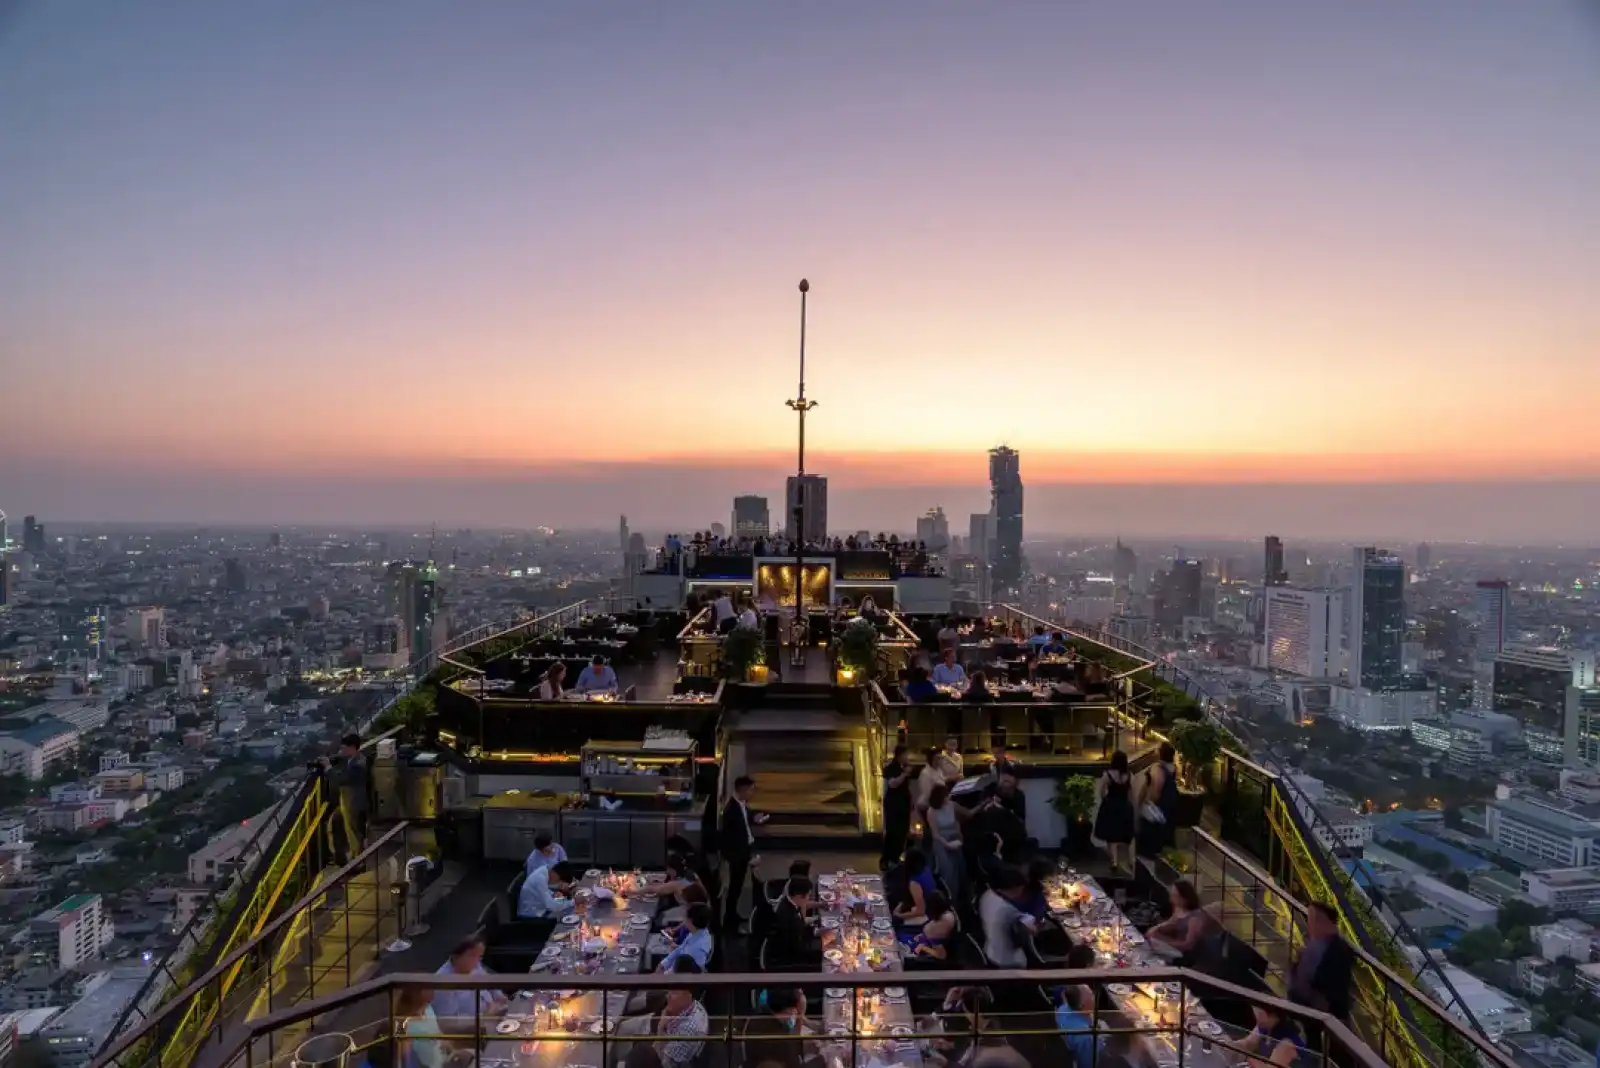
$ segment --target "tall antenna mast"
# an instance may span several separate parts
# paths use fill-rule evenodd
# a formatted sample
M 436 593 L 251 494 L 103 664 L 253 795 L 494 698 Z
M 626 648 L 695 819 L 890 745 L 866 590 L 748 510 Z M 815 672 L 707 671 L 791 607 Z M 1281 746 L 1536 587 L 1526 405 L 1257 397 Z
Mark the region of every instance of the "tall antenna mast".
M 795 615 L 792 663 L 796 666 L 804 666 L 809 637 L 804 605 L 805 499 L 805 421 L 807 411 L 816 406 L 816 402 L 807 400 L 805 394 L 805 350 L 808 280 L 802 279 L 799 284 L 801 299 L 798 397 L 785 403 L 798 414 L 798 445 L 796 489 L 793 509 L 795 532 L 796 570 Z

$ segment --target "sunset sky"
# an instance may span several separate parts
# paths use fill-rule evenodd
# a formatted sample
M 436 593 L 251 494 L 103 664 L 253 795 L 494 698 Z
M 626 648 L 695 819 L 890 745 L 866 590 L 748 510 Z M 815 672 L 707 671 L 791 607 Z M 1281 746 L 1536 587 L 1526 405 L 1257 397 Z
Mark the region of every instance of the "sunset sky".
M 1004 441 L 1023 451 L 1028 485 L 1600 479 L 1600 14 L 1577 0 L 1017 4 L 366 2 L 24 3 L 0 3 L 0 509 L 116 519 L 106 486 L 152 485 L 164 516 L 260 521 L 240 487 L 462 477 L 535 495 L 541 480 L 615 487 L 573 511 L 625 512 L 637 471 L 703 488 L 707 500 L 769 484 L 790 461 L 800 276 L 811 279 L 812 466 L 852 488 L 955 485 L 981 493 L 984 449 Z M 389 517 L 394 505 L 330 492 L 293 507 Z

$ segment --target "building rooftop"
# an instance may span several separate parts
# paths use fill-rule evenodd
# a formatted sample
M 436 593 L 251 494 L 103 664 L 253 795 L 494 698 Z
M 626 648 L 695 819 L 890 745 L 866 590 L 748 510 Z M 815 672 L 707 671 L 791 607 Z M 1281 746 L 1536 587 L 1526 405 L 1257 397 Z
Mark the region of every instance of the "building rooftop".
M 1587 886 L 1600 883 L 1600 867 L 1545 869 L 1528 873 L 1555 889 Z
M 1560 805 L 1518 797 L 1512 797 L 1494 802 L 1492 807 L 1507 815 L 1554 834 L 1574 837 L 1593 836 L 1600 828 L 1600 805 Z
M 77 733 L 77 728 L 63 721 L 50 717 L 43 717 L 25 727 L 6 732 L 7 736 L 33 746 L 39 746 L 51 740 L 64 735 Z
M 91 1050 L 97 1048 L 104 1042 L 124 1011 L 144 986 L 151 970 L 147 967 L 116 968 L 108 978 L 93 991 L 64 1010 L 43 1029 L 47 1040 L 57 1036 L 63 1038 L 82 1036 Z

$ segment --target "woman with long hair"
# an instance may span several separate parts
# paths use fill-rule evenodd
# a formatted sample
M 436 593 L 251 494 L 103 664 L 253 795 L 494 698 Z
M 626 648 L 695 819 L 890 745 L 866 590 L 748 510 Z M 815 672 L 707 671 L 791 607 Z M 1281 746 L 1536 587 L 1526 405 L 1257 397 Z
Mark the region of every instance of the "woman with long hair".
M 565 691 L 563 684 L 566 672 L 565 665 L 558 661 L 548 668 L 539 686 L 538 695 L 541 700 L 552 700 L 559 699 Z
M 926 819 L 930 854 L 932 858 L 934 872 L 944 883 L 953 899 L 960 900 L 967 884 L 959 808 L 950 798 L 949 786 L 940 783 L 930 794 Z
M 1133 844 L 1135 833 L 1135 814 L 1132 798 L 1132 783 L 1127 753 L 1119 749 L 1113 753 L 1109 767 L 1097 780 L 1097 794 L 1099 802 L 1092 833 L 1095 840 L 1104 843 L 1111 857 L 1113 873 L 1125 868 L 1130 874 L 1134 871 Z

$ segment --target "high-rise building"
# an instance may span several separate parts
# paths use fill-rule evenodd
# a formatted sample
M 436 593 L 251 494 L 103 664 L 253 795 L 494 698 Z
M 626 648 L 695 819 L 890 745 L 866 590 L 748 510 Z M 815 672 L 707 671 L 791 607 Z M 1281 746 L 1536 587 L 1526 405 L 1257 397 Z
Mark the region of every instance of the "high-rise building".
M 44 526 L 38 522 L 35 516 L 29 515 L 24 517 L 23 540 L 22 548 L 25 552 L 39 554 L 44 552 L 46 542 Z
M 992 513 L 971 513 L 969 520 L 969 542 L 967 548 L 968 554 L 982 560 L 987 567 L 991 559 L 991 548 L 995 535 L 995 518 Z
M 4 608 L 10 603 L 10 564 L 8 551 L 7 524 L 5 512 L 0 510 L 0 609 Z
M 1310 678 L 1325 678 L 1337 675 L 1344 610 L 1342 590 L 1301 590 L 1283 586 L 1271 586 L 1266 589 L 1264 612 L 1264 627 L 1268 668 Z
M 1264 573 L 1263 585 L 1267 587 L 1286 586 L 1289 582 L 1289 576 L 1285 566 L 1284 545 L 1278 536 L 1267 536 L 1264 541 Z
M 788 477 L 786 483 L 787 512 L 784 532 L 788 538 L 814 543 L 820 542 L 826 537 L 827 525 L 827 480 L 825 476 L 809 474 Z M 803 529 L 796 526 L 797 513 L 803 513 Z
M 1130 547 L 1123 544 L 1118 537 L 1115 544 L 1112 565 L 1112 575 L 1114 584 L 1120 585 L 1125 587 L 1131 585 L 1137 570 L 1137 557 L 1135 551 Z
M 1563 721 L 1564 731 L 1564 759 L 1567 766 L 1600 769 L 1600 686 L 1591 685 L 1586 687 L 1570 686 L 1566 691 Z
M 1480 711 L 1489 711 L 1494 709 L 1493 677 L 1495 661 L 1504 650 L 1506 643 L 1509 609 L 1509 584 L 1502 580 L 1483 580 L 1476 584 L 1476 612 L 1478 627 L 1474 649 L 1473 707 Z
M 403 624 L 413 662 L 431 657 L 435 649 L 436 625 L 442 618 L 436 568 L 432 561 L 422 562 L 396 562 L 389 565 L 390 602 Z
M 764 538 L 770 534 L 770 519 L 768 501 L 766 497 L 757 495 L 741 495 L 733 499 L 732 529 L 736 538 Z
M 1354 550 L 1350 600 L 1349 671 L 1351 684 L 1377 691 L 1394 689 L 1404 684 L 1403 647 L 1405 632 L 1405 566 L 1400 557 L 1389 550 L 1372 547 L 1359 547 Z
M 925 544 L 930 552 L 941 553 L 949 548 L 950 538 L 948 521 L 942 507 L 936 506 L 917 519 L 916 534 L 917 540 Z
M 1155 612 L 1157 625 L 1170 633 L 1176 634 L 1182 631 L 1184 618 L 1203 616 L 1203 564 L 1197 559 L 1176 559 L 1166 573 L 1157 592 Z
M 1553 763 L 1562 761 L 1567 749 L 1567 737 L 1573 729 L 1568 723 L 1568 702 L 1570 689 L 1587 690 L 1597 686 L 1595 654 L 1588 651 L 1508 645 L 1492 662 L 1492 691 L 1495 710 L 1511 715 L 1520 722 L 1530 756 Z
M 103 914 L 101 897 L 97 894 L 79 894 L 68 898 L 55 907 L 35 917 L 30 924 L 30 944 L 36 961 L 53 969 L 70 970 L 94 960 L 116 935 L 110 917 Z
M 1428 571 L 1432 562 L 1432 549 L 1430 543 L 1422 542 L 1417 545 L 1415 552 L 1415 567 L 1417 572 L 1422 573 Z
M 227 590 L 233 592 L 242 592 L 248 589 L 248 577 L 245 567 L 237 558 L 230 557 L 224 560 L 224 585 Z
M 994 534 L 989 553 L 993 582 L 998 588 L 1014 591 L 1020 584 L 1023 571 L 1022 549 L 1024 492 L 1020 471 L 1020 453 L 1008 447 L 1002 446 L 989 450 L 989 467 L 991 490 L 991 513 L 994 518 Z
M 142 646 L 149 650 L 165 649 L 167 642 L 167 636 L 164 609 L 160 607 L 141 607 L 129 609 L 124 621 L 124 633 L 128 641 L 137 646 Z
M 630 536 L 629 526 L 626 515 L 621 515 L 619 521 L 619 551 L 625 553 L 628 551 Z

